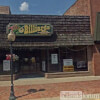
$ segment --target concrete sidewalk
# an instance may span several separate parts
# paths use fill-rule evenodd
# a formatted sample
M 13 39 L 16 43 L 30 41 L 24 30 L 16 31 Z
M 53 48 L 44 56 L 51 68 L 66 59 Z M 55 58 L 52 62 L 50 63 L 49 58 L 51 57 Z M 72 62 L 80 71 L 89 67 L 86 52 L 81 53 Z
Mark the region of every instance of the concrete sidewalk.
M 84 98 L 82 100 L 100 100 L 100 94 L 88 94 L 88 95 L 84 95 Z M 60 100 L 60 97 L 53 97 L 53 98 L 43 98 L 41 99 L 39 98 L 39 99 L 29 99 L 29 100 Z M 91 97 L 91 95 L 93 96 Z M 27 98 L 26 100 L 28 100 Z M 92 98 L 93 97 L 93 98 Z
M 14 81 L 14 85 L 16 86 L 17 85 L 30 85 L 39 84 L 43 84 L 56 83 L 68 82 L 72 82 L 85 81 L 99 80 L 100 80 L 100 76 L 83 76 L 79 77 L 73 77 L 59 78 L 50 78 L 50 79 L 42 77 L 43 78 L 22 78 Z M 0 81 L 0 86 L 10 86 L 10 81 Z

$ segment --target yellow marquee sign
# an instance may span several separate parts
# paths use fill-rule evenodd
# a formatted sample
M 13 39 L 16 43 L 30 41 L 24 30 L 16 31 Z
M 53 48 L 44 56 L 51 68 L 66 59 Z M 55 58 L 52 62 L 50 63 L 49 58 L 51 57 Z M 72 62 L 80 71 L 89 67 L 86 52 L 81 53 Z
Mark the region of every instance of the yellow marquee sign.
M 63 66 L 63 72 L 73 72 L 74 70 L 74 66 Z
M 7 27 L 7 33 L 9 33 L 11 29 L 16 35 L 17 36 L 51 36 L 53 32 L 53 26 L 50 24 L 27 24 L 29 23 L 25 24 L 24 22 L 24 24 L 10 23 Z

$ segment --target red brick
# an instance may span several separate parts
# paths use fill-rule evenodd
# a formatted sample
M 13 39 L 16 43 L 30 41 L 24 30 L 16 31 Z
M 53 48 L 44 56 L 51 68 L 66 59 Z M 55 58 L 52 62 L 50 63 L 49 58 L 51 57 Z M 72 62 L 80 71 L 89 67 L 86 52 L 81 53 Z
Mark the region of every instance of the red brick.
M 94 75 L 99 76 L 100 76 L 100 53 L 94 53 L 93 56 L 93 71 Z
M 91 34 L 94 34 L 95 24 L 96 20 L 96 16 L 97 12 L 100 12 L 100 0 L 78 0 L 63 14 L 66 15 L 79 16 L 90 16 L 90 21 L 91 25 L 90 23 L 91 27 Z
M 73 82 L 57 83 L 47 84 L 33 85 L 29 85 L 15 86 L 15 95 L 17 98 L 17 100 L 26 100 L 40 98 L 56 97 L 60 96 L 60 91 L 81 91 L 85 94 L 93 94 L 100 93 L 100 80 L 96 81 L 88 81 L 84 82 L 86 81 L 80 82 Z M 10 87 L 6 87 L 8 86 L 4 87 L 0 87 L 0 100 L 8 100 L 10 92 Z M 36 92 L 33 91 L 29 92 L 28 91 L 30 90 L 36 90 Z M 42 89 L 44 91 L 38 91 Z
M 89 0 L 77 0 L 64 14 L 65 15 L 73 15 L 77 16 L 84 15 L 82 16 L 86 15 L 84 16 L 90 16 L 89 2 Z

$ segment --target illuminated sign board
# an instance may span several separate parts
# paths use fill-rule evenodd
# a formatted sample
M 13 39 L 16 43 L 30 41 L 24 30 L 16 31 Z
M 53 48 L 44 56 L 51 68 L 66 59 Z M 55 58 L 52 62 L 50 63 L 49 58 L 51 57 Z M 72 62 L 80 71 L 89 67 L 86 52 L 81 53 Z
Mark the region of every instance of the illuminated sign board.
M 8 33 L 12 30 L 16 35 L 17 36 L 51 36 L 53 33 L 53 26 L 50 24 L 32 24 L 28 23 L 30 24 L 26 23 L 23 24 L 19 23 L 20 24 L 14 23 L 10 23 L 7 27 L 7 33 Z

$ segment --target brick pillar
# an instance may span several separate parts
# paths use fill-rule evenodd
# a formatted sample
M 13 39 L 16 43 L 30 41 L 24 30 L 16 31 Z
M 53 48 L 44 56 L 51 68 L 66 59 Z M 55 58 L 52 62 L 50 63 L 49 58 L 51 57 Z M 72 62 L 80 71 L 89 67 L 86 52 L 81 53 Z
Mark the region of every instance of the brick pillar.
M 94 53 L 93 56 L 93 74 L 96 76 L 100 76 L 100 53 Z
M 87 49 L 87 54 L 88 66 L 88 71 L 89 71 L 92 76 L 93 74 L 93 67 L 92 63 L 93 51 L 93 47 L 92 46 L 88 46 Z

